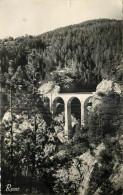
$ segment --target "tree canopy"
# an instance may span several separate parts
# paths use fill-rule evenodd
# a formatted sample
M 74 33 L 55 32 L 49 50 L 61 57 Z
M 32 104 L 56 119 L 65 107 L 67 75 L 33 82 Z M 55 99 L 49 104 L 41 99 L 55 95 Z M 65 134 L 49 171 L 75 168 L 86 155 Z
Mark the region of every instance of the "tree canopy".
M 108 79 L 112 78 L 114 74 L 116 69 L 120 63 L 121 56 L 122 38 L 122 28 L 121 21 L 115 20 L 103 19 L 94 20 L 85 22 L 78 24 L 57 29 L 53 31 L 45 33 L 41 35 L 36 36 L 32 36 L 28 35 L 20 37 L 15 38 L 15 39 L 11 37 L 6 39 L 0 40 L 0 54 L 1 68 L 3 73 L 8 72 L 9 65 L 10 61 L 13 68 L 14 68 L 14 72 L 18 71 L 18 67 L 21 66 L 22 70 L 25 71 L 27 65 L 33 57 L 34 51 L 37 56 L 35 60 L 35 70 L 41 74 L 43 80 L 51 80 L 51 72 L 57 71 L 56 76 L 59 75 L 60 70 L 68 69 L 69 76 L 70 80 L 74 78 L 74 83 L 75 87 L 72 89 L 75 90 L 78 86 L 78 89 L 85 88 L 89 86 L 94 88 L 103 78 Z M 61 80 L 64 80 L 64 77 L 66 74 L 64 70 L 59 82 L 56 78 L 56 81 L 59 85 Z M 64 82 L 60 84 L 63 86 Z M 30 58 L 28 57 L 30 54 Z

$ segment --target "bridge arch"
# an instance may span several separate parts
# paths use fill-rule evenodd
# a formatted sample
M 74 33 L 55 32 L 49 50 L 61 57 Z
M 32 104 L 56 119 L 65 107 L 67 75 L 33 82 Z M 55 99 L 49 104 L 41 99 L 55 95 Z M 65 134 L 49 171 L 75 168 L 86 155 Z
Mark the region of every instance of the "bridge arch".
M 72 114 L 74 118 L 77 119 L 78 123 L 81 124 L 81 102 L 79 98 L 75 96 L 73 97 L 72 97 L 69 99 L 67 104 L 68 108 L 68 134 L 69 138 L 72 137 L 73 133 L 74 133 L 73 131 L 72 118 Z
M 43 102 L 44 106 L 49 109 L 50 109 L 50 98 L 48 97 L 44 97 Z
M 58 114 L 64 111 L 64 102 L 63 98 L 62 98 L 60 96 L 56 97 L 53 101 L 52 106 L 52 113 L 54 114 Z
M 91 106 L 92 106 L 92 102 L 90 101 L 92 97 L 93 96 L 89 96 L 89 97 L 85 99 L 84 104 L 84 125 L 88 124 L 87 123 L 88 111 L 88 107 Z

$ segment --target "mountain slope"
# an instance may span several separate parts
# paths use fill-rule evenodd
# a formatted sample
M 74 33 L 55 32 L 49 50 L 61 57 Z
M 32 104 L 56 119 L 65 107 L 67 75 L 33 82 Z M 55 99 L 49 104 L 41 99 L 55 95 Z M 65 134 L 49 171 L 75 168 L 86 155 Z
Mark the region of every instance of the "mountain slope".
M 44 81 L 45 80 L 50 80 L 55 78 L 57 83 L 60 84 L 61 80 L 65 80 L 64 75 L 68 77 L 73 80 L 74 83 L 73 92 L 77 85 L 78 89 L 85 88 L 88 86 L 95 87 L 103 78 L 110 79 L 114 77 L 116 68 L 120 64 L 122 36 L 121 21 L 116 20 L 102 19 L 98 19 L 100 20 L 95 20 L 84 22 L 83 23 L 66 27 L 57 29 L 53 31 L 45 33 L 41 35 L 37 36 L 31 36 L 19 37 L 15 39 L 11 37 L 7 39 L 0 40 L 0 55 L 2 72 L 6 72 L 11 64 L 16 72 L 18 66 L 22 66 L 23 72 L 25 69 L 25 65 L 28 64 L 28 56 L 34 48 L 40 57 L 39 61 L 40 73 Z M 60 80 L 59 82 L 56 76 L 60 76 L 56 73 L 61 70 L 64 70 Z M 50 73 L 56 70 L 55 75 L 53 74 L 52 79 Z M 69 70 L 66 74 L 66 67 Z M 61 86 L 64 84 L 62 82 Z

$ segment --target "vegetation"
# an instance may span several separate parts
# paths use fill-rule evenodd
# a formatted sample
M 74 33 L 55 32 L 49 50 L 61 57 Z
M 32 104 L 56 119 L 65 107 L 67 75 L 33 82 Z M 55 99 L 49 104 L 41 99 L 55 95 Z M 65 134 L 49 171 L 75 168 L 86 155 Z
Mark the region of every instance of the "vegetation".
M 122 42 L 122 34 L 121 21 L 115 20 L 103 19 L 98 20 L 94 20 L 85 22 L 80 24 L 57 29 L 53 31 L 45 33 L 41 35 L 37 36 L 29 36 L 14 38 L 10 37 L 7 39 L 0 40 L 0 54 L 1 68 L 3 73 L 8 72 L 8 68 L 11 62 L 15 73 L 20 65 L 24 75 L 25 73 L 26 66 L 30 60 L 28 56 L 31 52 L 34 58 L 34 52 L 32 53 L 33 48 L 37 53 L 35 61 L 37 65 L 36 66 L 36 73 L 40 75 L 42 79 L 48 80 L 52 79 L 60 85 L 63 92 L 70 86 L 72 91 L 79 91 L 84 90 L 95 89 L 95 86 L 104 78 L 112 78 L 115 72 L 117 67 L 120 63 Z
M 88 117 L 88 127 L 82 127 L 77 124 L 71 135 L 71 140 L 67 143 L 61 143 L 54 128 L 56 125 L 60 126 L 59 122 L 54 120 L 48 109 L 44 106 L 42 97 L 38 90 L 41 84 L 51 80 L 59 85 L 61 92 L 67 92 L 86 91 L 94 90 L 96 85 L 104 78 L 122 80 L 121 70 L 118 72 L 121 56 L 121 21 L 104 19 L 84 22 L 80 24 L 54 30 L 38 36 L 29 36 L 14 38 L 10 37 L 6 39 L 0 40 L 0 62 L 1 68 L 0 70 L 1 78 L 0 82 L 2 90 L 2 101 L 4 108 L 2 108 L 2 155 L 2 192 L 6 193 L 6 184 L 10 183 L 14 186 L 20 187 L 20 193 L 35 194 L 77 194 L 80 183 L 83 178 L 78 167 L 83 166 L 80 161 L 76 171 L 79 171 L 77 180 L 69 174 L 68 169 L 70 172 L 74 160 L 80 155 L 89 150 L 92 156 L 94 156 L 94 150 L 98 144 L 102 142 L 107 146 L 106 150 L 102 152 L 99 164 L 95 165 L 90 182 L 90 186 L 88 193 L 93 194 L 102 184 L 102 190 L 105 194 L 110 192 L 112 188 L 108 179 L 112 172 L 114 161 L 113 155 L 116 148 L 112 149 L 109 143 L 114 144 L 117 148 L 118 158 L 121 158 L 120 147 L 117 140 L 112 143 L 111 138 L 117 134 L 117 127 L 119 127 L 117 120 L 119 116 L 120 104 L 120 97 L 116 96 L 109 99 L 104 98 L 103 105 L 98 107 L 95 111 L 90 113 Z M 58 178 L 60 170 L 62 175 L 65 171 L 67 178 L 64 183 L 65 176 Z M 115 76 L 117 71 L 117 79 Z M 112 122 L 116 121 L 116 125 Z M 115 113 L 112 116 L 111 112 Z
M 118 165 L 118 158 L 119 160 L 122 158 L 121 155 L 122 151 L 121 147 L 118 142 L 118 139 L 116 138 L 113 140 L 111 136 L 107 136 L 109 137 L 105 138 L 105 150 L 102 150 L 101 154 L 100 152 L 100 157 L 99 162 L 95 164 L 92 174 L 89 184 L 88 195 L 93 194 L 96 190 L 100 188 L 100 190 L 99 194 L 104 195 L 110 194 L 115 195 L 120 194 L 118 195 L 122 194 L 122 189 L 116 190 L 113 186 L 111 180 L 109 179 L 112 173 L 113 173 L 113 169 L 114 165 L 116 162 L 116 160 Z M 115 158 L 114 156 L 115 154 Z

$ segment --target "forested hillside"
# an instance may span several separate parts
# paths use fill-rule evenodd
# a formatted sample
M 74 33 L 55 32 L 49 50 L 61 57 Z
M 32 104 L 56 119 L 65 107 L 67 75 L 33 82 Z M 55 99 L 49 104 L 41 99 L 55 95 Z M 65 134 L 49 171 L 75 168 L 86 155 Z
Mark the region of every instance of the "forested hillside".
M 2 194 L 8 194 L 7 189 L 14 194 L 30 194 L 69 195 L 67 194 L 76 195 L 111 195 L 116 194 L 121 195 L 123 183 L 122 154 L 123 141 L 122 130 L 122 93 L 123 95 L 122 84 L 123 62 L 120 61 L 122 48 L 121 21 L 104 19 L 85 22 L 81 24 L 65 27 L 37 36 L 33 36 L 27 35 L 22 37 L 14 38 L 10 37 L 0 41 L 0 61 L 1 67 L 0 71 L 1 97 L 0 105 L 1 109 L 1 154 L 2 158 L 1 165 L 1 184 Z M 69 92 L 95 91 L 88 105 L 83 107 L 87 109 L 85 126 L 80 125 L 78 118 L 71 111 L 71 117 L 72 127 L 67 131 L 70 131 L 70 137 L 66 138 L 64 129 L 65 121 L 64 112 L 52 114 L 49 109 L 49 105 L 44 95 L 47 89 L 51 92 Z M 17 193 L 8 189 L 7 184 L 14 189 L 19 189 Z M 57 101 L 57 109 L 62 108 L 62 103 Z M 79 106 L 71 102 L 71 109 Z
M 95 20 L 84 22 L 80 24 L 69 26 L 51 31 L 38 36 L 34 36 L 28 35 L 16 38 L 10 37 L 6 39 L 0 40 L 0 56 L 1 68 L 3 73 L 8 72 L 8 67 L 11 66 L 14 68 L 14 74 L 20 66 L 25 76 L 24 79 L 26 79 L 25 68 L 28 63 L 28 55 L 33 52 L 34 57 L 32 57 L 37 59 L 37 63 L 35 64 L 36 70 L 42 79 L 46 81 L 49 80 L 53 80 L 61 86 L 61 91 L 63 92 L 66 90 L 64 86 L 65 82 L 67 82 L 67 88 L 71 87 L 71 91 L 93 88 L 104 78 L 112 78 L 118 65 L 120 64 L 121 50 L 121 21 L 116 20 L 102 19 L 98 19 L 100 20 Z

